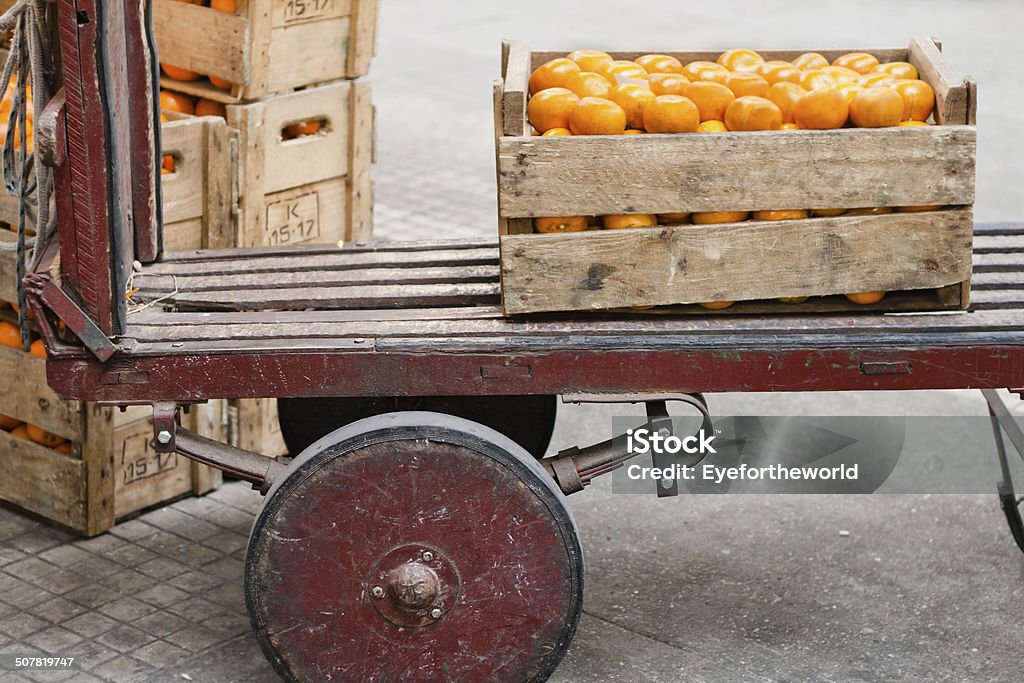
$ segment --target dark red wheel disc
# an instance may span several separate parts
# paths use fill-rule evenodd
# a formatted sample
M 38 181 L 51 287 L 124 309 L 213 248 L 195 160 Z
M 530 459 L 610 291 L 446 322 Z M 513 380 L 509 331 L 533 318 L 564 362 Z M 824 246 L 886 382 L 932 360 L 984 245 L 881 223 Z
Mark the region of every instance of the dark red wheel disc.
M 270 492 L 253 529 L 247 558 L 246 596 L 253 625 L 265 653 L 284 679 L 295 681 L 545 681 L 561 659 L 575 631 L 582 604 L 582 558 L 573 521 L 551 480 L 524 449 L 489 428 L 447 415 L 413 412 L 376 416 L 338 430 L 307 449 Z

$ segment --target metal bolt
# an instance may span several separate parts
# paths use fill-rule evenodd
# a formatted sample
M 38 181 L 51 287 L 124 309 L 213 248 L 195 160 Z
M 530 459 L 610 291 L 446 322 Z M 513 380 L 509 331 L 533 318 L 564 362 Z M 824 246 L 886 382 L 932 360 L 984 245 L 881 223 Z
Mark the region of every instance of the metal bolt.
M 166 430 L 161 430 L 157 435 L 157 441 L 160 443 L 165 445 L 170 443 L 172 436 L 170 432 Z
M 385 594 L 384 589 L 380 586 L 373 586 L 370 591 L 371 596 L 377 599 L 383 598 Z
M 434 557 L 432 551 L 423 551 L 421 557 L 424 562 L 429 562 L 433 561 Z
M 356 338 L 353 340 L 355 344 L 361 344 L 365 342 L 365 339 L 363 338 Z
M 439 607 L 435 607 L 430 610 L 430 617 L 435 620 L 441 618 L 443 615 L 443 611 Z

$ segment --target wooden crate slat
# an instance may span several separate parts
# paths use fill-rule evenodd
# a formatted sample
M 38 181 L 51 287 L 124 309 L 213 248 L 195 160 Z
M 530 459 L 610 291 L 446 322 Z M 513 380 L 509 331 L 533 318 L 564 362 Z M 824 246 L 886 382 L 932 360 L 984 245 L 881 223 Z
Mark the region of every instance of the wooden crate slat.
M 297 254 L 308 256 L 335 254 L 341 251 L 336 245 L 304 245 L 299 248 L 283 247 L 230 248 L 213 251 L 191 251 L 166 255 L 161 261 L 166 264 L 196 261 L 211 262 L 273 256 L 293 256 Z M 458 240 L 383 242 L 371 242 L 360 245 L 346 245 L 343 250 L 345 254 L 364 253 L 382 253 L 447 250 L 452 251 L 456 250 L 493 249 L 496 262 L 498 245 L 496 238 L 470 238 L 463 240 Z
M 0 431 L 0 489 L 0 498 L 24 509 L 71 528 L 83 528 L 86 524 L 86 463 L 81 459 L 61 455 L 50 449 L 12 436 L 6 432 Z
M 960 76 L 956 75 L 943 58 L 938 45 L 930 38 L 915 38 L 911 40 L 908 52 L 908 61 L 918 69 L 920 78 L 930 84 L 935 92 L 935 120 L 939 125 L 960 124 L 973 124 L 969 95 L 970 85 Z
M 80 441 L 84 433 L 79 415 L 82 403 L 76 401 L 65 401 L 50 389 L 46 381 L 45 360 L 16 349 L 0 346 L 0 413 L 40 427 L 69 440 Z
M 156 0 L 153 9 L 153 22 L 159 56 L 162 62 L 178 67 L 221 78 L 233 83 L 246 83 L 249 79 L 248 61 L 250 57 L 249 32 L 249 22 L 241 16 L 175 0 Z
M 475 305 L 470 306 L 405 309 L 359 309 L 342 311 L 334 310 L 283 311 L 275 313 L 274 320 L 283 323 L 304 324 L 324 322 L 333 324 L 366 321 L 381 323 L 392 321 L 474 320 L 503 318 L 500 307 L 492 305 Z M 211 326 L 257 323 L 266 322 L 268 317 L 262 312 L 209 312 L 163 311 L 150 308 L 132 317 L 130 330 L 134 331 L 143 326 L 176 326 L 182 324 L 202 324 Z

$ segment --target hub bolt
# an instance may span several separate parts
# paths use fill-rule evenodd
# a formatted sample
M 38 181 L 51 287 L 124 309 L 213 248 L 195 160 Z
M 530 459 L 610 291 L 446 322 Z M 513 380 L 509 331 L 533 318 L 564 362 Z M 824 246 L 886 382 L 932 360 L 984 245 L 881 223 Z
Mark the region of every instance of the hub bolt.
M 421 557 L 424 562 L 429 562 L 433 561 L 434 557 L 432 551 L 423 551 Z
M 435 620 L 440 618 L 443 616 L 443 612 L 439 607 L 435 607 L 430 610 L 430 617 Z
M 373 586 L 370 591 L 371 596 L 374 598 L 379 599 L 384 597 L 385 593 L 384 589 L 380 586 Z

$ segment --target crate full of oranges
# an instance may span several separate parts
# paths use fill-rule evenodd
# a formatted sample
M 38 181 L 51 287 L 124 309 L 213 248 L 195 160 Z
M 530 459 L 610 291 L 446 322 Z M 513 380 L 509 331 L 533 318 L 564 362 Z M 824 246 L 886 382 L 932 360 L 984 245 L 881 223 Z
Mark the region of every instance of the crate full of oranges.
M 913 39 L 906 48 L 877 49 L 669 52 L 533 51 L 527 42 L 505 43 L 502 79 L 494 85 L 503 305 L 507 313 L 670 306 L 679 311 L 912 310 L 967 308 L 970 276 L 976 146 L 974 82 L 954 75 L 933 39 Z

